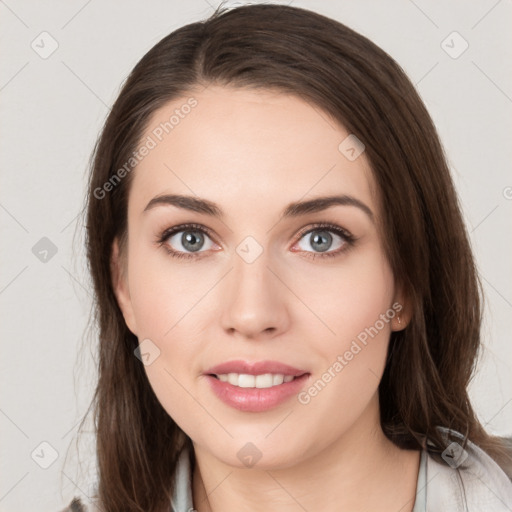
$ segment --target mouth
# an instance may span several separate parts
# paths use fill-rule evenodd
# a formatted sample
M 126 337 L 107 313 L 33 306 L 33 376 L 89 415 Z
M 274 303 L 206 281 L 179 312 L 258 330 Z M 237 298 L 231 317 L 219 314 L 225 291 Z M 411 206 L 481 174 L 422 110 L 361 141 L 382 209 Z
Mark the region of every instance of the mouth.
M 241 388 L 259 388 L 257 389 L 269 388 L 281 385 L 284 383 L 288 383 L 305 375 L 306 372 L 298 376 L 291 375 L 287 375 L 280 373 L 269 373 L 253 375 L 241 373 L 208 374 L 208 375 L 217 379 L 222 382 L 226 382 L 234 386 Z
M 286 403 L 299 393 L 309 382 L 311 373 L 274 361 L 264 361 L 252 363 L 241 361 L 231 361 L 211 368 L 203 374 L 206 379 L 213 394 L 225 404 L 237 410 L 245 412 L 262 413 Z
M 236 377 L 238 379 L 238 385 L 231 384 L 227 381 L 222 381 L 215 375 L 205 375 L 210 389 L 216 397 L 222 401 L 225 405 L 243 412 L 260 413 L 268 411 L 285 404 L 298 395 L 303 388 L 308 384 L 310 373 L 305 373 L 300 376 L 289 376 L 292 380 L 285 381 L 282 375 L 276 375 L 276 383 L 283 379 L 281 384 L 272 385 L 266 388 L 248 387 L 241 387 L 239 384 L 244 383 L 243 373 L 240 383 L 240 376 Z M 265 377 L 268 383 L 270 378 Z M 251 377 L 259 377 L 251 375 Z

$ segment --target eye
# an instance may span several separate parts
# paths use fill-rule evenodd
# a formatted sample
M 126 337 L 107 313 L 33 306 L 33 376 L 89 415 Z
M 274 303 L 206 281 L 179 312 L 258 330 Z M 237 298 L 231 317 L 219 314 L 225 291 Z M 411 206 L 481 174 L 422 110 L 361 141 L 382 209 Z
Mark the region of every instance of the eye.
M 299 240 L 294 244 L 299 246 L 299 250 L 292 248 L 293 251 L 304 252 L 309 258 L 322 257 L 331 257 L 341 254 L 354 245 L 356 238 L 344 229 L 337 225 L 320 223 L 298 234 Z M 211 231 L 204 226 L 196 224 L 184 224 L 167 229 L 158 237 L 157 244 L 165 249 L 172 257 L 181 258 L 198 258 L 208 251 L 219 247 L 211 238 Z
M 194 224 L 186 224 L 171 228 L 164 231 L 158 240 L 158 244 L 164 247 L 171 256 L 179 258 L 190 258 L 199 257 L 198 254 L 216 247 L 216 244 L 210 239 L 209 231 L 206 227 Z
M 308 256 L 314 258 L 318 256 L 323 257 L 328 257 L 335 256 L 347 250 L 354 245 L 355 237 L 339 226 L 330 224 L 317 224 L 313 228 L 309 228 L 306 232 L 299 233 L 300 240 L 296 243 L 300 250 L 309 253 Z M 310 247 L 314 251 L 309 251 Z

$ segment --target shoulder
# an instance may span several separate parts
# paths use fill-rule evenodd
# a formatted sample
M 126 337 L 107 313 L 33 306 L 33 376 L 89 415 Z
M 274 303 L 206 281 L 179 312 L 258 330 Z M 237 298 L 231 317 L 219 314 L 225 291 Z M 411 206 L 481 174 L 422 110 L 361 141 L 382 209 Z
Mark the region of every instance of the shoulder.
M 83 504 L 80 498 L 75 497 L 69 505 L 60 511 L 61 512 L 88 512 L 88 511 L 87 507 Z
M 502 468 L 486 453 L 471 441 L 467 441 L 466 447 L 462 448 L 462 443 L 453 442 L 443 453 L 444 464 L 429 456 L 427 460 L 427 512 L 441 510 L 479 512 L 504 512 L 509 511 L 512 504 L 512 482 Z
M 63 509 L 58 512 L 103 512 L 105 511 L 98 505 L 97 501 L 93 500 L 87 503 L 87 504 L 78 497 L 74 497 L 72 501 Z

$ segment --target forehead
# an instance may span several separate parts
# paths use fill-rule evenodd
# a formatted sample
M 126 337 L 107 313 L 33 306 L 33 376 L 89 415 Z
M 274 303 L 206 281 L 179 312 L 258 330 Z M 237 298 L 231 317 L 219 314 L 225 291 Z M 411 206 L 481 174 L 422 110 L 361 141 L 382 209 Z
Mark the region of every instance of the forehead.
M 265 90 L 251 90 L 211 85 L 200 92 L 194 92 L 166 104 L 153 114 L 140 143 L 150 148 L 135 168 L 130 194 L 130 209 L 141 211 L 155 195 L 166 193 L 192 194 L 225 205 L 226 214 L 238 215 L 242 209 L 249 212 L 253 206 L 261 209 L 262 202 L 271 211 L 300 198 L 339 193 L 352 195 L 369 204 L 374 204 L 372 174 L 364 154 L 354 160 L 348 159 L 340 149 L 350 135 L 345 128 L 318 107 L 296 96 Z

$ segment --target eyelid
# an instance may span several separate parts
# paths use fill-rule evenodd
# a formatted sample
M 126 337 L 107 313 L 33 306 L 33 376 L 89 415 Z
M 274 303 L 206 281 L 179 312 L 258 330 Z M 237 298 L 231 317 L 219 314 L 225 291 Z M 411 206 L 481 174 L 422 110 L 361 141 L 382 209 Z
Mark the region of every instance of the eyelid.
M 158 237 L 164 240 L 164 241 L 171 236 L 181 231 L 191 230 L 189 231 L 195 230 L 203 232 L 207 234 L 210 238 L 214 238 L 213 231 L 209 228 L 201 224 L 191 223 L 186 223 L 177 225 L 164 230 L 162 234 Z
M 296 236 L 297 240 L 299 240 L 304 236 L 309 233 L 323 228 L 328 231 L 332 231 L 349 240 L 355 241 L 355 238 L 350 232 L 338 225 L 324 222 L 320 222 L 311 224 L 301 229 Z

